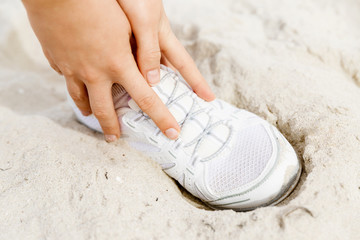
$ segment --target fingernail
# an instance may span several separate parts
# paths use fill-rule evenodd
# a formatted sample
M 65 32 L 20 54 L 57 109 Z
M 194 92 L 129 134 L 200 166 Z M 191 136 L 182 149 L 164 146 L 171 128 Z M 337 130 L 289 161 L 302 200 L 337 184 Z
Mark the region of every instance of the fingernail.
M 165 135 L 170 139 L 174 140 L 177 139 L 179 134 L 177 130 L 173 128 L 169 128 L 171 129 L 168 129 L 165 131 Z
M 147 73 L 147 79 L 150 85 L 153 86 L 160 82 L 160 74 L 158 69 L 154 69 L 156 70 L 152 70 Z
M 110 143 L 111 142 L 115 142 L 117 139 L 118 138 L 114 135 L 105 135 L 105 140 Z
M 82 115 L 87 116 L 88 116 L 92 113 L 89 111 L 82 111 Z

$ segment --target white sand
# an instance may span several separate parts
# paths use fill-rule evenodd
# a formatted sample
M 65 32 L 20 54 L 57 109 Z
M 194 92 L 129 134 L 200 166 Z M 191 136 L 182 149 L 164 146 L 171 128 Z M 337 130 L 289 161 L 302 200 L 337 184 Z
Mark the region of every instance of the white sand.
M 166 6 L 175 31 L 195 59 L 202 72 L 211 83 L 218 96 L 239 106 L 255 112 L 276 125 L 295 147 L 305 166 L 305 172 L 296 191 L 281 206 L 261 208 L 251 212 L 211 211 L 198 208 L 181 194 L 176 184 L 161 171 L 160 167 L 145 156 L 131 149 L 122 140 L 115 144 L 106 144 L 100 135 L 77 123 L 66 101 L 64 81 L 48 68 L 39 46 L 30 29 L 20 1 L 1 0 L 0 7 L 0 239 L 204 239 L 360 239 L 360 4 L 359 0 L 298 0 L 294 1 L 278 0 L 248 1 L 238 0 L 182 0 L 166 0 Z

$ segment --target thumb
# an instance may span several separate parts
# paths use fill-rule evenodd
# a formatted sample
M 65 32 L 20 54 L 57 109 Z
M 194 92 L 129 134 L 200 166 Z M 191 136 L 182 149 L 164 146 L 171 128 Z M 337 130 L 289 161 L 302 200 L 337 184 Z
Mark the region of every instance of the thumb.
M 158 34 L 156 31 L 147 31 L 143 32 L 137 36 L 135 34 L 136 41 L 138 46 L 137 53 L 137 61 L 140 71 L 151 87 L 160 82 L 160 65 L 161 53 L 159 45 Z

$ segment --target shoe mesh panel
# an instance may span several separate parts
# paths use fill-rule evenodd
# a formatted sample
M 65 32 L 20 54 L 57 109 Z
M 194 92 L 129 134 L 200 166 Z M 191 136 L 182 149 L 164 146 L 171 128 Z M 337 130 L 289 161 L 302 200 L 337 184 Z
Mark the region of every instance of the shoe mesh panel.
M 222 193 L 231 191 L 256 179 L 262 172 L 266 166 L 267 162 L 269 161 L 273 151 L 271 141 L 266 131 L 262 125 L 255 125 L 255 126 L 247 128 L 239 132 L 237 136 L 231 153 L 228 158 L 215 159 L 210 163 L 209 172 L 209 185 L 212 190 L 217 193 Z

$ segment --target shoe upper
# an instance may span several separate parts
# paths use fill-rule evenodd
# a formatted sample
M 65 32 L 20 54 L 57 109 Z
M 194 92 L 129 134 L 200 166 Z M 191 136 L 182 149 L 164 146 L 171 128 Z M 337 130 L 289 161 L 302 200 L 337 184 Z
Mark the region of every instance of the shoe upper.
M 150 157 L 159 163 L 167 174 L 175 179 L 190 192 L 214 208 L 229 208 L 237 210 L 246 210 L 274 203 L 282 198 L 295 183 L 299 177 L 300 166 L 295 153 L 291 146 L 277 130 L 267 122 L 254 114 L 237 108 L 221 100 L 215 100 L 211 102 L 205 102 L 195 94 L 180 75 L 167 68 L 162 66 L 161 73 L 161 81 L 153 89 L 167 106 L 181 127 L 181 132 L 178 140 L 171 140 L 164 136 L 154 123 L 136 104 L 133 100 L 129 100 L 129 109 L 120 117 L 122 132 L 134 148 L 147 153 Z M 96 120 L 83 117 L 78 110 L 77 117 L 85 124 L 96 130 L 101 130 Z

